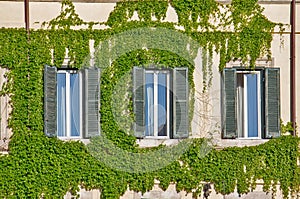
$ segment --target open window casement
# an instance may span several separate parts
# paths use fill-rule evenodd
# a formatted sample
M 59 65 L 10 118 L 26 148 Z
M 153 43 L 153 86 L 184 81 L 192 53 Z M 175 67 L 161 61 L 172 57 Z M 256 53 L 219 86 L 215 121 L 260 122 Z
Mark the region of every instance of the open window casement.
M 187 68 L 163 69 L 143 69 L 145 68 L 134 67 L 133 72 L 133 89 L 134 96 L 133 100 L 135 119 L 134 129 L 136 137 L 141 138 L 147 137 L 156 138 L 184 138 L 188 137 L 188 72 Z
M 222 75 L 222 132 L 223 138 L 271 138 L 280 136 L 280 86 L 279 88 L 280 77 L 278 68 L 266 68 L 254 70 L 248 70 L 237 68 L 225 68 Z
M 44 127 L 45 135 L 50 137 L 57 136 L 63 138 L 89 138 L 100 134 L 100 116 L 99 112 L 100 108 L 100 70 L 97 68 L 84 69 L 80 70 L 68 69 L 58 69 L 55 67 L 45 66 L 44 71 Z

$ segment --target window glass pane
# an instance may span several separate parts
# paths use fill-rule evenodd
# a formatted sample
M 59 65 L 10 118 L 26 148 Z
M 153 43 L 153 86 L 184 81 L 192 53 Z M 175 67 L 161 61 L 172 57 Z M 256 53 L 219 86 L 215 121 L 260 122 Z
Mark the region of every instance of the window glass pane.
M 158 136 L 167 136 L 167 74 L 163 73 L 159 73 L 158 76 Z
M 70 75 L 70 95 L 71 113 L 70 112 L 71 119 L 70 123 L 71 129 L 71 136 L 80 136 L 80 110 L 79 91 L 79 79 L 78 74 L 73 74 L 75 73 L 71 74 Z
M 145 128 L 146 132 L 145 135 L 148 136 L 153 136 L 154 134 L 154 81 L 154 74 L 152 73 L 146 73 L 145 78 L 145 119 Z
M 258 137 L 258 95 L 257 78 L 257 74 L 246 74 L 247 80 L 247 102 L 248 102 L 247 106 L 247 110 L 248 114 L 247 113 L 248 123 L 248 137 Z
M 58 73 L 57 76 L 57 128 L 58 136 L 66 136 L 66 74 L 64 73 Z
M 240 73 L 236 75 L 237 79 L 237 123 L 238 133 L 238 137 L 244 137 L 244 101 L 244 74 Z

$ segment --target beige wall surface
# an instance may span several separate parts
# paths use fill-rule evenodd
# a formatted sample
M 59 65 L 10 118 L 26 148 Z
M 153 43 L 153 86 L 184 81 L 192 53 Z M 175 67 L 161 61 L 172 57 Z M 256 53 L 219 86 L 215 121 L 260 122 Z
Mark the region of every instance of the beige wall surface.
M 297 131 L 299 137 L 300 135 L 300 130 L 299 126 L 300 124 L 300 34 L 297 34 L 296 37 L 296 107 L 296 114 L 297 112 L 296 119 L 298 128 Z M 299 14 L 297 15 L 300 15 L 300 11 L 298 11 Z M 298 19 L 300 19 L 300 16 L 298 16 Z
M 159 182 L 156 182 L 151 190 L 143 194 L 140 192 L 135 192 L 128 189 L 120 199 L 193 199 L 192 193 L 187 193 L 184 191 L 176 192 L 176 185 L 172 184 L 164 191 L 159 187 Z M 263 192 L 263 184 L 260 182 L 258 182 L 256 187 L 253 191 L 246 194 L 239 195 L 236 190 L 232 193 L 227 195 L 223 195 L 215 192 L 213 184 L 211 184 L 211 192 L 208 198 L 211 199 L 272 199 L 272 193 L 268 193 Z M 95 190 L 87 191 L 82 189 L 77 193 L 80 195 L 80 199 L 98 199 L 101 195 L 100 190 Z M 276 186 L 277 190 L 274 195 L 274 199 L 282 199 L 283 196 L 280 190 L 280 186 L 278 185 Z M 72 199 L 72 195 L 68 192 L 63 199 Z M 200 198 L 204 198 L 202 192 Z M 295 198 L 297 197 L 295 194 Z
M 220 75 L 218 71 L 218 54 L 214 55 L 213 77 L 212 86 L 207 93 L 202 93 L 202 78 L 201 54 L 200 50 L 195 61 L 196 68 L 194 73 L 196 90 L 195 115 L 192 124 L 192 135 L 198 137 L 203 137 L 210 132 L 217 132 L 220 138 Z M 286 26 L 285 34 L 281 35 L 275 29 L 271 50 L 275 67 L 281 67 L 281 116 L 284 122 L 290 121 L 290 33 L 290 27 Z M 0 27 L 16 27 L 20 28 L 25 26 L 24 19 L 24 3 L 19 1 L 0 1 Z M 36 29 L 41 27 L 42 22 L 51 20 L 59 15 L 61 7 L 60 2 L 30 2 L 30 27 Z M 109 14 L 113 9 L 116 3 L 90 3 L 74 2 L 76 11 L 83 20 L 88 22 L 91 21 L 103 22 L 107 20 Z M 290 1 L 276 1 L 261 1 L 264 8 L 264 14 L 271 20 L 275 22 L 286 24 L 290 24 Z M 300 77 L 300 61 L 299 51 L 300 47 L 299 35 L 300 27 L 300 6 L 297 2 L 296 30 L 298 33 L 296 37 L 296 64 L 297 68 L 296 73 L 296 77 Z M 300 124 L 300 92 L 297 91 L 300 89 L 300 78 L 297 78 L 296 82 L 297 98 L 297 123 Z M 169 7 L 166 21 L 177 21 L 177 17 L 173 8 Z
M 11 111 L 11 107 L 9 103 L 9 99 L 8 95 L 2 95 L 4 96 L 0 96 L 0 154 L 1 152 L 2 151 L 6 151 L 8 148 L 8 144 L 12 133 L 10 128 L 8 128 L 8 121 L 9 115 Z M 8 71 L 6 69 L 0 68 L 0 90 L 3 86 L 3 85 L 7 80 L 5 76 L 5 75 Z
M 266 142 L 266 140 L 221 140 L 221 133 L 220 129 L 221 121 L 220 94 L 221 96 L 220 85 L 220 74 L 218 70 L 218 66 L 219 58 L 218 54 L 214 54 L 213 65 L 213 74 L 212 85 L 206 94 L 202 92 L 203 85 L 202 84 L 203 75 L 202 74 L 201 49 L 199 49 L 197 58 L 195 60 L 195 70 L 194 75 L 196 92 L 195 95 L 195 114 L 192 123 L 192 137 L 206 137 L 212 135 L 215 141 L 220 147 L 254 145 Z M 290 34 L 290 29 L 287 25 L 286 33 L 281 36 L 275 31 L 271 49 L 274 67 L 281 67 L 281 116 L 284 122 L 290 121 Z M 21 1 L 0 1 L 0 27 L 14 27 L 21 28 L 25 26 L 24 19 L 24 3 Z M 42 22 L 51 20 L 59 15 L 61 7 L 60 2 L 30 2 L 30 27 L 36 29 L 41 28 Z M 102 22 L 106 21 L 110 13 L 113 9 L 115 5 L 114 0 L 109 3 L 74 3 L 77 12 L 84 21 L 93 21 Z M 290 1 L 280 1 L 272 0 L 270 5 L 267 1 L 263 1 L 264 13 L 271 21 L 287 24 L 290 24 Z M 184 192 L 177 193 L 173 184 L 166 191 L 162 191 L 157 184 L 152 188 L 154 189 L 142 195 L 128 190 L 121 199 L 146 198 L 192 198 L 191 195 Z M 296 67 L 297 115 L 297 123 L 300 124 L 300 33 L 300 5 L 297 3 L 296 30 L 298 33 L 296 36 Z M 272 198 L 261 191 L 263 186 L 259 185 L 255 191 L 247 195 L 241 197 L 245 199 L 258 198 Z M 157 145 L 161 143 L 170 144 L 174 144 L 173 142 L 160 140 L 137 140 L 141 146 Z M 88 192 L 81 190 L 82 198 L 99 198 L 99 191 Z M 173 9 L 169 7 L 166 21 L 177 21 L 177 17 Z M 213 191 L 210 198 L 215 199 L 225 198 L 222 195 L 218 194 Z M 236 192 L 226 196 L 227 199 L 240 198 Z M 8 130 L 4 126 L 7 124 L 1 120 L 1 131 Z M 1 101 L 1 107 L 5 107 L 6 101 Z M 277 198 L 282 198 L 280 191 L 278 191 Z M 3 108 L 0 108 L 2 116 L 5 113 Z M 71 198 L 70 194 L 66 194 L 65 198 Z M 94 0 L 99 2 L 100 0 Z
M 30 11 L 29 18 L 30 28 L 41 28 L 42 22 L 49 21 L 54 18 L 58 16 L 61 10 L 61 2 L 29 2 L 29 13 Z M 20 28 L 25 27 L 24 10 L 24 2 L 18 2 L 0 1 L 0 27 L 15 27 Z M 116 3 L 92 3 L 94 4 L 86 3 L 74 3 L 76 11 L 83 20 L 87 22 L 94 21 L 99 22 L 103 22 L 107 20 L 109 14 L 113 9 Z

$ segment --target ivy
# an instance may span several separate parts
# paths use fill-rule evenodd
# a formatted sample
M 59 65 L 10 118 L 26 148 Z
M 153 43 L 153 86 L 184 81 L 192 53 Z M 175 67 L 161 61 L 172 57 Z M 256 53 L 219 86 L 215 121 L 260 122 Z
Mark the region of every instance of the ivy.
M 168 6 L 168 1 L 166 0 L 142 0 L 135 2 L 128 0 L 120 2 L 116 5 L 116 6 L 115 10 L 111 12 L 110 16 L 106 24 L 112 27 L 119 26 L 131 20 L 135 12 L 137 13 L 140 21 L 150 22 L 153 18 L 159 21 L 165 18 L 166 17 L 166 13 Z
M 286 125 L 282 122 L 282 119 L 280 125 L 281 123 L 281 131 L 283 134 L 286 133 L 292 133 L 294 130 L 292 123 L 293 122 L 287 122 Z M 297 130 L 297 125 L 296 128 Z
M 73 1 L 67 0 L 63 0 L 61 6 L 61 10 L 60 15 L 48 22 L 44 22 L 42 23 L 42 27 L 46 26 L 47 24 L 47 28 L 49 28 L 53 30 L 58 29 L 66 29 L 70 30 L 72 28 L 77 27 L 75 26 L 87 25 L 90 30 L 94 25 L 100 24 L 102 23 L 90 22 L 84 22 L 75 11 L 75 7 L 72 2 Z
M 229 194 L 237 187 L 238 193 L 245 194 L 255 189 L 257 179 L 264 179 L 264 191 L 274 193 L 278 182 L 285 197 L 299 191 L 300 179 L 300 171 L 297 165 L 299 138 L 284 136 L 254 147 L 232 147 L 221 150 L 209 148 L 205 139 L 188 139 L 190 147 L 167 166 L 152 171 L 133 173 L 110 167 L 97 157 L 89 152 L 100 144 L 109 151 L 111 144 L 124 152 L 124 161 L 132 160 L 128 153 L 137 155 L 150 154 L 161 151 L 168 155 L 174 148 L 180 151 L 186 143 L 182 142 L 175 147 L 160 146 L 143 150 L 137 146 L 135 138 L 132 134 L 130 125 L 133 119 L 130 87 L 122 86 L 120 82 L 130 85 L 132 79 L 128 75 L 133 66 L 149 66 L 154 64 L 160 67 L 170 67 L 187 66 L 189 70 L 189 81 L 191 97 L 195 91 L 193 76 L 194 66 L 193 61 L 200 48 L 203 56 L 204 92 L 208 90 L 211 83 L 212 71 L 212 56 L 215 51 L 220 55 L 219 69 L 222 70 L 226 63 L 233 59 L 241 59 L 247 65 L 254 67 L 254 60 L 263 55 L 270 56 L 270 47 L 273 28 L 277 25 L 262 15 L 262 8 L 253 0 L 234 0 L 231 4 L 223 5 L 211 0 L 182 1 L 146 0 L 118 2 L 106 23 L 111 28 L 104 30 L 92 30 L 93 26 L 100 23 L 94 22 L 85 22 L 76 14 L 74 6 L 70 0 L 62 1 L 62 9 L 60 15 L 44 25 L 48 25 L 48 29 L 32 30 L 29 42 L 25 29 L 0 28 L 0 67 L 9 69 L 7 75 L 8 81 L 2 89 L 2 94 L 10 95 L 12 110 L 9 121 L 9 126 L 14 132 L 9 144 L 9 155 L 0 156 L 0 198 L 62 198 L 68 190 L 75 195 L 80 186 L 88 190 L 100 189 L 102 198 L 119 198 L 128 188 L 143 193 L 152 189 L 155 179 L 160 181 L 160 187 L 165 191 L 170 183 L 175 183 L 177 191 L 184 190 L 193 194 L 194 198 L 198 197 L 202 189 L 200 182 L 204 181 L 213 183 L 217 192 L 223 194 Z M 103 67 L 101 81 L 101 125 L 103 136 L 92 139 L 88 147 L 78 141 L 65 142 L 58 139 L 45 137 L 43 131 L 43 64 L 61 66 L 65 56 L 65 48 L 69 50 L 69 67 L 80 68 L 88 64 L 90 39 L 94 40 L 97 53 L 109 52 L 96 57 L 95 63 Z M 163 22 L 169 5 L 173 6 L 178 16 L 178 23 Z M 73 26 L 87 25 L 88 29 L 72 30 Z M 157 37 L 153 39 L 144 33 L 151 30 Z M 126 46 L 118 44 L 131 36 L 138 36 L 131 40 L 126 40 Z M 130 21 L 135 12 L 139 15 L 139 20 Z M 289 124 L 282 126 L 283 131 L 291 131 Z M 223 19 L 216 25 L 210 21 L 216 18 Z M 151 168 L 154 162 L 147 165 L 136 165 Z M 183 26 L 185 30 L 177 30 L 175 26 Z M 115 98 L 116 94 L 122 95 L 122 98 Z M 193 99 L 190 104 L 193 111 Z M 169 45 L 175 41 L 176 45 Z M 189 43 L 189 49 L 185 50 Z

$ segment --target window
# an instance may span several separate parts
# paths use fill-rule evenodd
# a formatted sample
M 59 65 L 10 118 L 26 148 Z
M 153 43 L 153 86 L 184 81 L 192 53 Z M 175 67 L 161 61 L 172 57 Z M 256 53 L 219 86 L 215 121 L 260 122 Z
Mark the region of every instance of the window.
M 86 69 L 82 70 L 66 69 L 58 69 L 54 67 L 45 66 L 44 75 L 44 128 L 46 136 L 57 136 L 63 138 L 88 138 L 92 136 L 99 135 L 100 128 L 99 103 L 99 90 L 100 74 L 99 69 Z
M 170 92 L 167 92 L 170 90 L 169 81 L 169 72 L 165 71 L 146 71 L 145 78 L 145 136 L 159 136 L 164 137 L 168 136 L 169 132 L 170 124 L 169 119 L 170 112 L 171 106 L 169 105 L 170 101 Z
M 236 75 L 237 77 L 237 121 L 238 137 L 251 138 L 256 138 L 261 137 L 261 118 L 260 120 L 261 112 L 261 103 L 260 80 L 261 82 L 260 76 L 260 72 L 256 72 L 238 71 Z
M 136 137 L 142 138 L 146 137 L 157 138 L 183 138 L 188 137 L 188 72 L 187 68 L 176 68 L 172 70 L 165 70 L 147 69 L 135 67 L 133 71 L 134 87 L 134 110 L 136 123 L 134 128 Z
M 67 71 L 63 70 L 57 72 L 57 133 L 59 137 L 80 137 L 81 122 L 80 120 L 82 111 L 80 104 L 82 100 L 80 94 L 79 96 L 80 90 L 80 83 L 79 74 L 74 71 Z
M 248 70 L 233 68 L 226 68 L 223 72 L 222 101 L 223 99 L 222 108 L 222 126 L 223 138 L 265 138 L 278 137 L 280 134 L 280 72 L 278 68 L 270 68 L 255 70 Z

